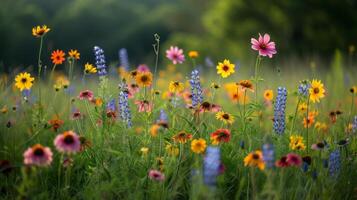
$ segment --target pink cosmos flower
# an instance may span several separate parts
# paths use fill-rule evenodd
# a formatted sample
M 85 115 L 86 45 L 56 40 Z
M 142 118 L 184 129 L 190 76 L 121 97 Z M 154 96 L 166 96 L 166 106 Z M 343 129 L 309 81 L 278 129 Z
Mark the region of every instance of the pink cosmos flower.
M 290 166 L 300 166 L 302 163 L 302 158 L 298 155 L 294 153 L 290 153 L 285 157 L 287 157 L 286 162 L 287 160 L 287 164 L 288 162 Z
M 88 90 L 83 90 L 85 91 L 81 91 L 78 97 L 81 101 L 82 100 L 86 99 L 90 101 L 93 100 L 94 96 L 92 91 Z
M 148 175 L 151 180 L 162 181 L 164 181 L 165 177 L 165 175 L 159 171 L 157 170 L 150 170 Z
M 270 42 L 270 38 L 269 34 L 264 34 L 264 37 L 261 36 L 261 34 L 259 34 L 259 37 L 257 41 L 255 38 L 251 38 L 251 44 L 252 44 L 251 48 L 254 50 L 259 51 L 259 55 L 263 56 L 267 56 L 270 58 L 272 58 L 273 54 L 276 54 L 277 52 L 275 46 L 275 42 Z
M 149 67 L 145 64 L 141 64 L 137 67 L 137 71 L 140 72 L 150 72 L 150 71 Z
M 184 62 L 185 61 L 185 57 L 183 53 L 183 50 L 178 48 L 177 46 L 171 46 L 170 49 L 166 50 L 166 57 L 169 59 L 174 63 L 172 64 L 178 64 L 178 63 L 180 64 Z
M 75 153 L 80 151 L 80 146 L 81 146 L 79 137 L 75 132 L 71 131 L 67 131 L 57 136 L 54 141 L 54 144 L 59 152 L 66 153 Z
M 25 151 L 23 155 L 24 157 L 24 163 L 25 165 L 44 166 L 49 166 L 51 163 L 53 154 L 49 147 L 45 147 L 39 144 L 37 144 L 29 148 Z
M 153 104 L 152 106 L 152 103 L 151 103 L 146 100 L 141 101 L 137 100 L 136 102 L 135 100 L 135 104 L 136 104 L 138 108 L 138 112 L 151 112 Z

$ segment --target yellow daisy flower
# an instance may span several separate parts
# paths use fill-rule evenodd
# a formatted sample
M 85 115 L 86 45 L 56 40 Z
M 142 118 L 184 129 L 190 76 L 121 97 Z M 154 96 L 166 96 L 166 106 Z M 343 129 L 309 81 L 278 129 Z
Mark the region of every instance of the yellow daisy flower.
M 303 138 L 302 136 L 295 135 L 291 135 L 293 136 L 290 136 L 290 142 L 289 147 L 293 150 L 305 150 L 306 147 L 304 143 Z
M 37 27 L 32 28 L 32 35 L 36 37 L 41 37 L 45 35 L 46 33 L 50 31 L 50 29 L 45 25 L 41 26 L 43 27 L 39 26 L 35 26 Z
M 312 80 L 310 89 L 309 90 L 310 95 L 310 99 L 313 103 L 321 101 L 319 100 L 325 96 L 325 91 L 324 86 L 321 82 L 320 80 Z
M 97 70 L 95 66 L 94 68 L 94 65 L 87 63 L 85 64 L 84 73 L 87 74 L 93 74 L 97 73 Z
M 219 74 L 224 78 L 228 77 L 229 76 L 235 72 L 235 65 L 230 63 L 230 61 L 226 59 L 222 62 L 224 63 L 220 62 L 219 62 L 216 68 L 217 70 L 217 74 Z
M 267 101 L 271 101 L 273 99 L 274 95 L 273 90 L 265 90 L 264 92 L 264 96 L 263 94 L 265 100 Z
M 234 116 L 230 114 L 223 111 L 220 111 L 216 113 L 216 119 L 223 121 L 226 124 L 233 124 L 234 120 Z
M 26 73 L 21 73 L 16 76 L 15 79 L 15 86 L 22 91 L 25 89 L 29 90 L 32 87 L 34 79 L 29 73 L 25 72 Z
M 74 50 L 72 49 L 68 52 L 69 56 L 70 57 L 74 59 L 79 60 L 80 58 L 80 52 L 79 54 L 78 50 Z
M 169 85 L 169 91 L 173 93 L 177 93 L 176 92 L 178 93 L 183 91 L 184 89 L 184 84 L 180 82 L 176 81 L 171 81 Z
M 264 170 L 265 166 L 265 164 L 263 160 L 263 156 L 261 151 L 259 150 L 256 151 L 251 153 L 249 153 L 244 159 L 244 165 L 246 166 L 257 167 L 261 170 Z
M 140 72 L 142 73 L 137 73 L 135 77 L 136 81 L 137 84 L 142 87 L 147 87 L 151 85 L 152 83 L 152 78 L 153 80 L 152 73 L 150 72 Z
M 201 138 L 197 139 L 192 140 L 191 145 L 191 149 L 194 153 L 199 154 L 203 153 L 205 150 L 207 145 L 205 140 Z

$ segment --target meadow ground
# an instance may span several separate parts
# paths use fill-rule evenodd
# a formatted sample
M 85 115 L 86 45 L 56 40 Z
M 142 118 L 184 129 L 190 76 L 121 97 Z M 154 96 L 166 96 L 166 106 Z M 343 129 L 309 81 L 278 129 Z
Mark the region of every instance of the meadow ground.
M 317 63 L 305 63 L 295 60 L 272 67 L 270 63 L 277 55 L 274 44 L 265 35 L 257 40 L 247 41 L 247 45 L 252 45 L 252 54 L 257 56 L 255 64 L 239 66 L 226 59 L 202 62 L 204 56 L 195 51 L 184 51 L 175 46 L 166 51 L 159 49 L 159 42 L 157 34 L 153 56 L 158 60 L 171 61 L 170 65 L 157 69 L 158 63 L 151 65 L 129 66 L 125 49 L 121 54 L 120 67 L 113 65 L 107 66 L 103 50 L 99 47 L 94 47 L 95 64 L 85 64 L 78 51 L 72 50 L 66 53 L 61 50 L 52 52 L 50 67 L 44 67 L 40 48 L 36 71 L 23 68 L 19 74 L 5 74 L 1 76 L 0 105 L 0 155 L 1 199 L 352 199 L 357 197 L 356 164 L 357 147 L 356 140 L 357 123 L 356 104 L 357 92 L 355 70 L 344 66 L 352 65 L 337 51 L 330 67 L 322 67 Z M 38 27 L 33 30 L 33 35 L 42 42 L 46 40 L 47 27 Z

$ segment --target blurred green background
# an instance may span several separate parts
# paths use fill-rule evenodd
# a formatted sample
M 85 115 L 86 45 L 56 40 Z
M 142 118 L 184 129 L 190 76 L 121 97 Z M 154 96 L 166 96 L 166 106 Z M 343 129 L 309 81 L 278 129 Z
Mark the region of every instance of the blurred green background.
M 0 7 L 0 62 L 1 70 L 10 71 L 14 67 L 36 65 L 39 41 L 31 35 L 32 26 L 47 24 L 52 30 L 46 37 L 45 50 L 43 54 L 43 60 L 47 62 L 53 49 L 61 49 L 67 52 L 70 49 L 78 49 L 81 54 L 81 62 L 93 62 L 92 47 L 99 44 L 104 50 L 109 61 L 118 62 L 118 49 L 127 48 L 131 64 L 154 63 L 154 54 L 152 48 L 154 41 L 153 34 L 158 33 L 161 37 L 162 50 L 160 55 L 164 55 L 164 49 L 171 45 L 178 45 L 186 50 L 197 50 L 203 55 L 210 56 L 213 60 L 227 58 L 235 60 L 248 60 L 256 54 L 250 51 L 250 37 L 257 37 L 258 33 L 270 33 L 272 40 L 277 43 L 278 54 L 277 59 L 318 57 L 328 60 L 337 48 L 347 53 L 350 46 L 357 44 L 357 2 L 353 0 L 278 0 L 272 1 L 265 0 L 145 0 L 1 0 Z

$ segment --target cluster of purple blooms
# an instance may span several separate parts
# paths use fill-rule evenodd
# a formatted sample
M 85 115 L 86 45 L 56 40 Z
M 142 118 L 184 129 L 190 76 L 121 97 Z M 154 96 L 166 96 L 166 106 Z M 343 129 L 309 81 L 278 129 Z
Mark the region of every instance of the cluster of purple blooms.
M 125 48 L 121 48 L 119 51 L 119 55 L 120 65 L 122 67 L 127 71 L 129 70 L 129 62 L 127 50 Z
M 307 96 L 308 94 L 309 89 L 310 87 L 310 83 L 309 85 L 308 81 L 301 81 L 301 82 L 298 88 L 298 93 L 302 96 Z
M 126 123 L 128 127 L 132 127 L 131 116 L 131 114 L 128 99 L 128 87 L 126 83 L 125 82 L 121 82 L 119 85 L 120 93 L 119 91 L 118 109 L 120 118 Z
M 105 76 L 107 73 L 107 68 L 105 60 L 104 51 L 100 47 L 96 46 L 94 46 L 94 53 L 96 62 L 95 64 L 98 71 L 98 75 L 101 76 Z
M 113 113 L 116 109 L 115 104 L 115 102 L 116 104 L 115 99 L 111 99 L 107 104 L 107 111 L 113 111 Z
M 266 168 L 269 169 L 273 168 L 274 167 L 275 159 L 274 145 L 270 143 L 267 143 L 263 145 L 262 148 L 263 159 L 266 165 Z
M 192 102 L 192 106 L 195 107 L 201 103 L 202 103 L 203 99 L 203 94 L 200 82 L 199 71 L 197 70 L 193 70 L 191 73 L 190 85 L 191 85 Z
M 203 171 L 204 183 L 209 186 L 215 186 L 216 184 L 216 179 L 220 172 L 220 167 L 221 163 L 220 156 L 220 151 L 219 147 L 215 147 L 209 146 L 210 147 L 207 147 L 205 158 L 204 156 Z
M 280 87 L 278 87 L 277 96 L 274 109 L 274 121 L 273 128 L 275 132 L 276 133 L 280 135 L 284 133 L 286 124 L 285 123 L 285 113 L 287 97 L 287 92 L 286 88 Z
M 337 177 L 339 173 L 341 161 L 340 151 L 338 150 L 334 150 L 336 151 L 331 152 L 329 156 L 328 164 L 329 172 L 330 176 Z
M 161 122 L 168 122 L 168 117 L 166 113 L 162 108 L 160 111 L 159 119 L 156 121 Z

